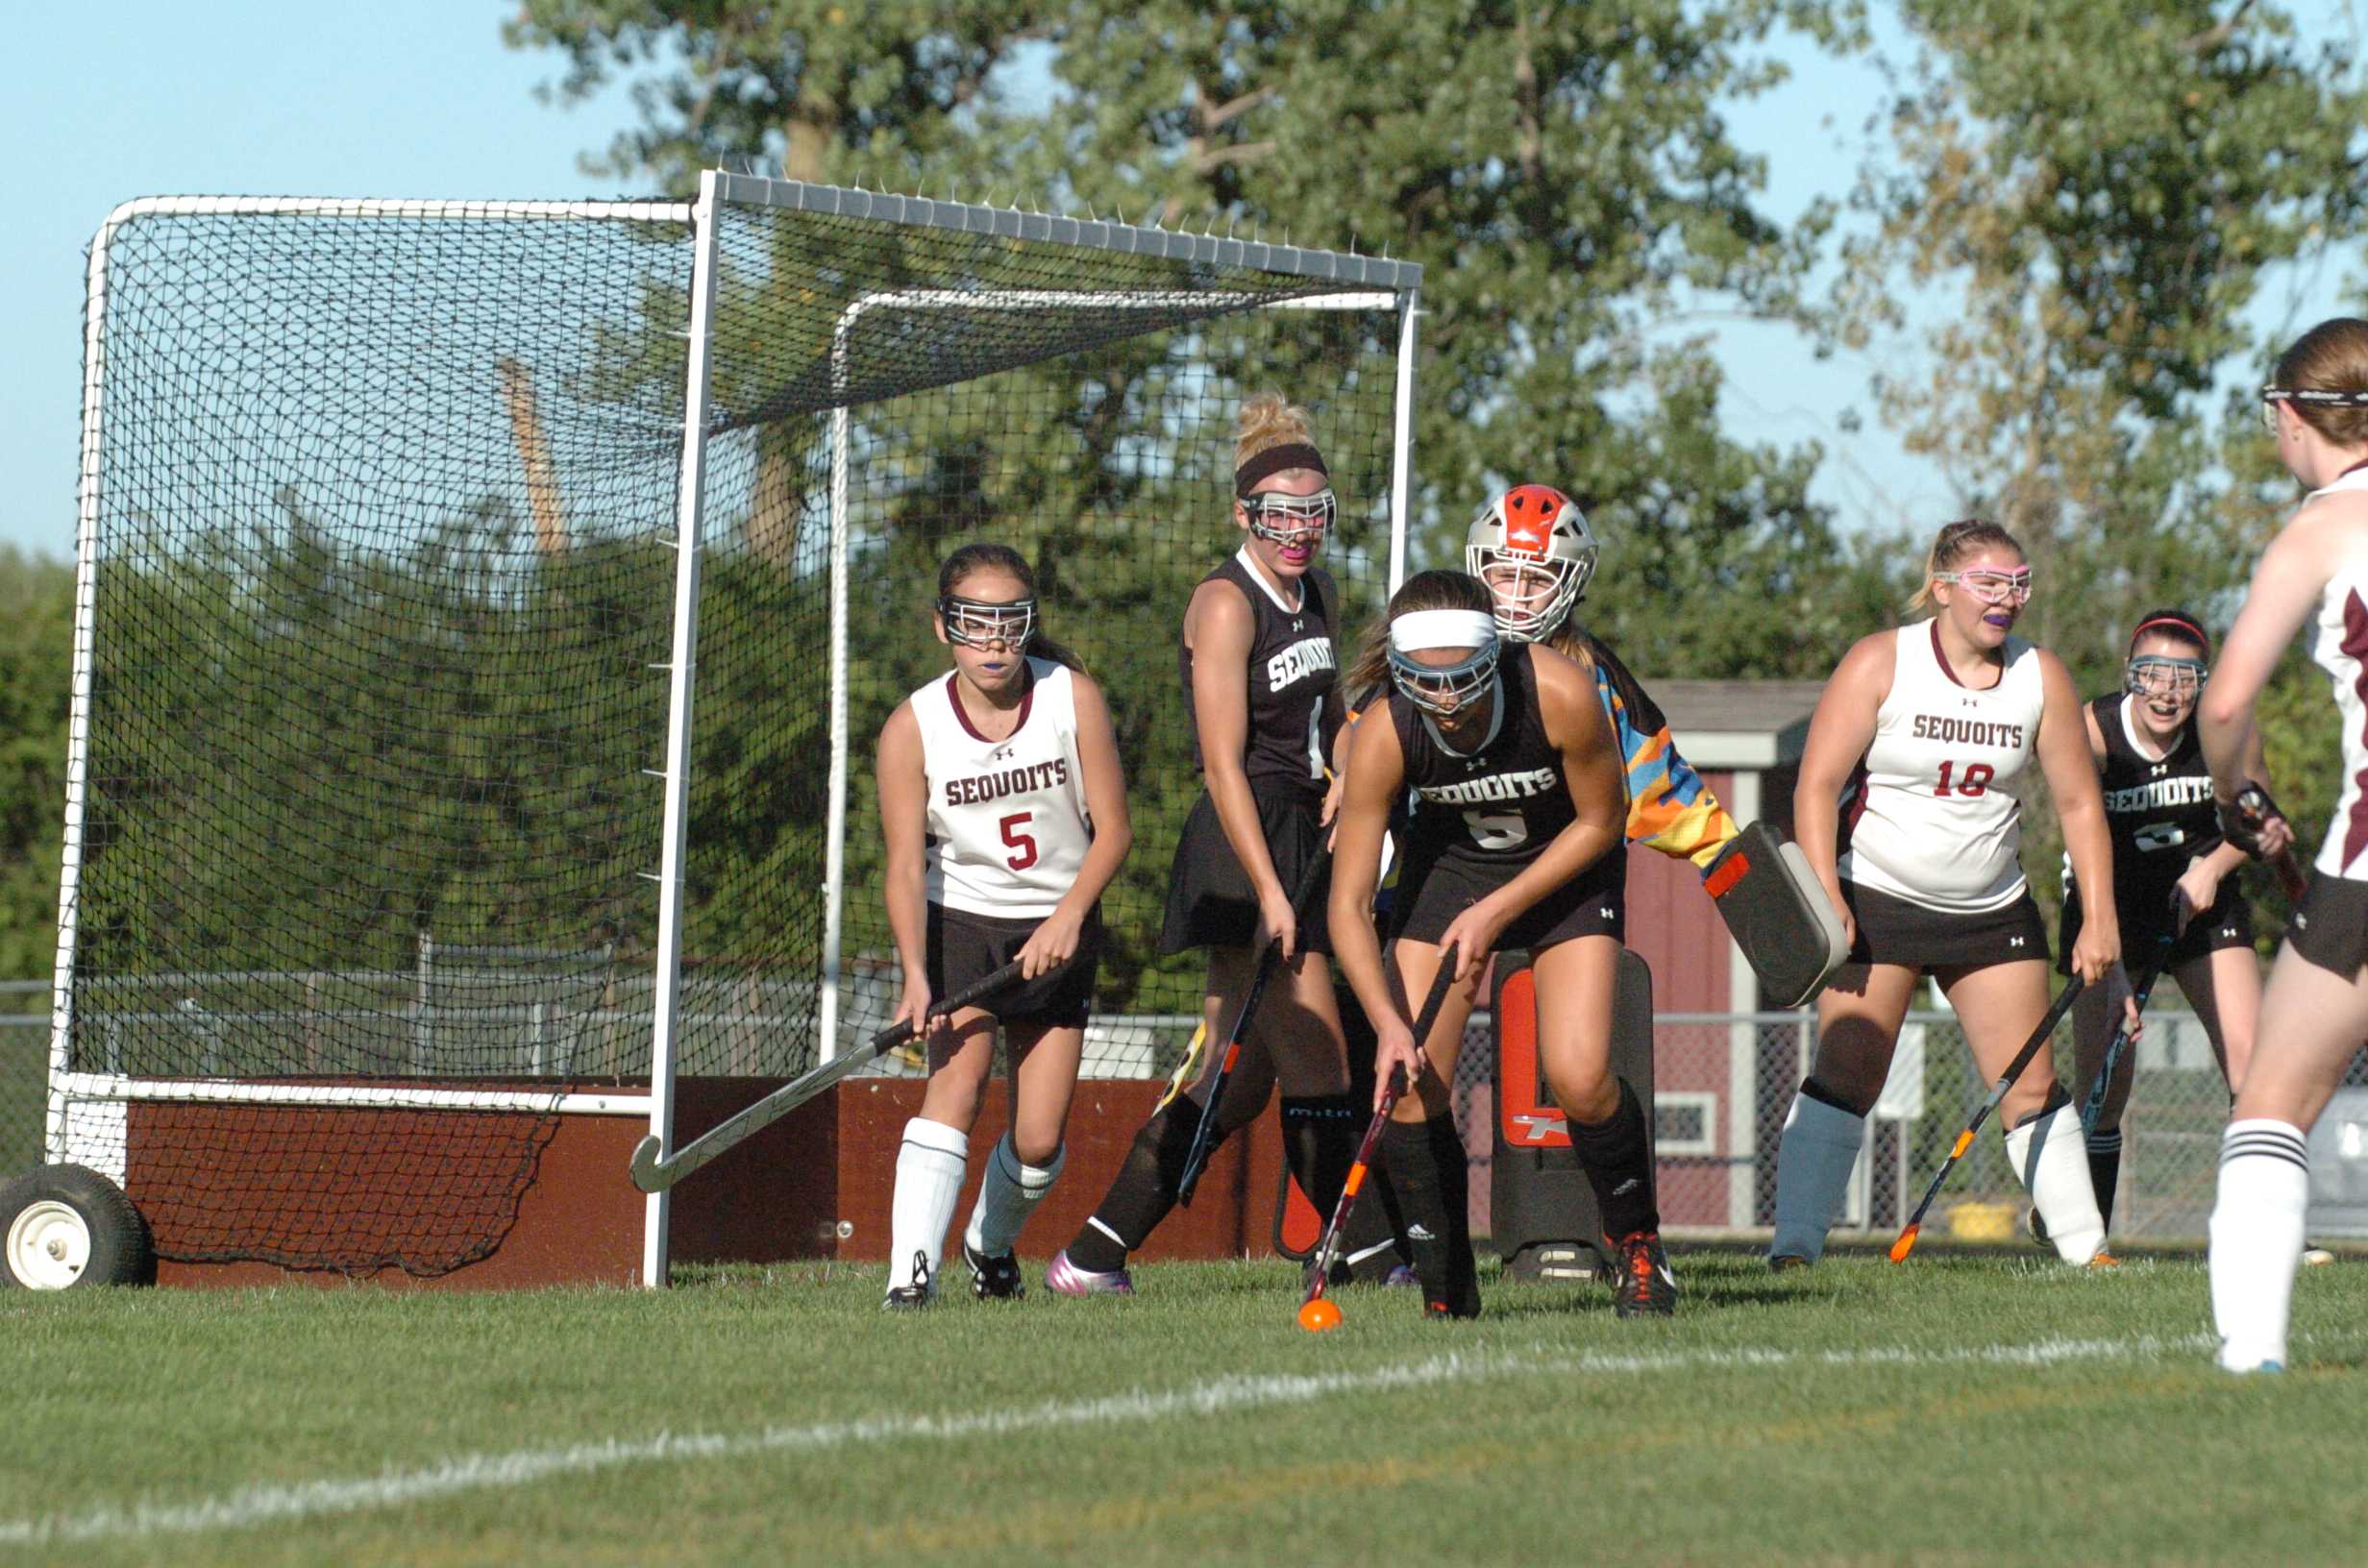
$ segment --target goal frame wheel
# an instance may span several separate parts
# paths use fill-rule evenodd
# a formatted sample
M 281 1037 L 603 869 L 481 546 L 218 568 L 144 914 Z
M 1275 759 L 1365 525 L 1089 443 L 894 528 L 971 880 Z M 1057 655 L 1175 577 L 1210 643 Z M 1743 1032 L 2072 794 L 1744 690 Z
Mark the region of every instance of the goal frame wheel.
M 147 1226 L 122 1188 L 103 1174 L 83 1165 L 52 1164 L 0 1188 L 0 1287 L 49 1290 L 153 1284 L 156 1255 Z

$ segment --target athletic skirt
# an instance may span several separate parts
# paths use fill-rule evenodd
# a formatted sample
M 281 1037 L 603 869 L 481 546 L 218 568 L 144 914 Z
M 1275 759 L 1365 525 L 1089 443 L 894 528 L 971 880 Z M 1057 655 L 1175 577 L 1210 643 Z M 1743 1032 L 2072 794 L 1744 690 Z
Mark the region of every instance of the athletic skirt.
M 1159 947 L 1169 955 L 1203 946 L 1255 946 L 1261 937 L 1257 896 L 1225 834 L 1211 797 L 1204 791 L 1190 813 L 1175 849 Z M 1268 852 L 1287 894 L 1295 891 L 1310 862 L 1325 855 L 1326 830 L 1320 824 L 1321 798 L 1294 781 L 1252 780 L 1251 789 Z M 1298 906 L 1296 949 L 1329 954 L 1326 919 L 1330 870 L 1326 864 Z
M 928 979 L 933 999 L 941 1001 L 1011 963 L 1041 924 L 1041 919 L 991 918 L 932 903 L 927 906 L 926 937 Z M 1086 1022 L 1096 982 L 1104 931 L 1098 902 L 1081 924 L 1077 948 L 1068 962 L 1031 981 L 1020 981 L 975 1004 L 1006 1024 L 1028 1024 L 1043 1027 L 1082 1027 Z
M 2313 868 L 2304 896 L 2294 910 L 2284 939 L 2306 961 L 2350 981 L 2368 966 L 2368 882 L 2326 875 Z
M 1972 914 L 1944 913 L 1845 880 L 1840 885 L 1857 928 L 1848 962 L 1887 964 L 1920 969 L 1972 968 L 2027 960 L 2046 961 L 2050 956 L 2042 917 L 2028 892 L 1999 909 Z
M 1579 937 L 1602 935 L 1624 942 L 1626 849 L 1621 845 L 1610 850 L 1569 882 L 1552 890 L 1509 924 L 1496 943 L 1496 951 L 1536 953 Z M 1382 927 L 1384 936 L 1436 943 L 1452 921 L 1468 908 L 1508 883 L 1524 866 L 1480 866 L 1442 853 L 1423 860 L 1410 860 L 1399 872 L 1394 904 Z
M 2170 904 L 2171 890 L 2116 890 L 2116 906 L 2122 937 L 2122 963 L 2134 979 L 2149 965 L 2164 937 L 2171 936 L 2171 946 L 2162 968 L 2170 970 L 2222 948 L 2251 948 L 2255 937 L 2251 909 L 2234 874 L 2223 877 L 2213 907 L 2193 917 L 2183 932 L 2178 932 Z M 2084 919 L 2076 887 L 2067 890 L 2060 925 L 2056 966 L 2059 974 L 2071 974 L 2070 955 Z

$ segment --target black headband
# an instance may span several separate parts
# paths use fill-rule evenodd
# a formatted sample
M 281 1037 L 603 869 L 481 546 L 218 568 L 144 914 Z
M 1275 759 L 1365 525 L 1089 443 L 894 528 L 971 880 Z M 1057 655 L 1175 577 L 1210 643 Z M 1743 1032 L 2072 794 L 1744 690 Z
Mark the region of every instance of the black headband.
M 1295 469 L 1309 469 L 1329 478 L 1328 470 L 1320 453 L 1313 445 L 1302 443 L 1287 443 L 1266 449 L 1254 454 L 1238 468 L 1235 476 L 1237 499 L 1247 499 L 1255 485 L 1280 472 Z

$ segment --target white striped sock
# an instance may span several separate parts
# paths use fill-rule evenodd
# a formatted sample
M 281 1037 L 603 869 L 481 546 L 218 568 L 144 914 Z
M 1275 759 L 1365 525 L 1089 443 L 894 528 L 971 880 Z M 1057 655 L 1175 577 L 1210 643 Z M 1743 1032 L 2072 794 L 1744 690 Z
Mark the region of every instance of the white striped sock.
M 2294 1279 L 2304 1242 L 2308 1192 L 2308 1164 L 2306 1136 L 2301 1128 L 2268 1117 L 2232 1121 L 2224 1135 L 2217 1198 L 2210 1221 L 2209 1271 L 2215 1323 L 2221 1337 L 2218 1364 L 2231 1371 L 2249 1371 L 2285 1360 Z

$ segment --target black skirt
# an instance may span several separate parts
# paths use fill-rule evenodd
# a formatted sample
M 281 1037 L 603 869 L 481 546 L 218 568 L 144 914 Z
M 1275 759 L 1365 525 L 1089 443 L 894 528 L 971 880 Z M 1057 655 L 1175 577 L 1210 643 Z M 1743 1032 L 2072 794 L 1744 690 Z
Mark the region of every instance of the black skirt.
M 933 998 L 937 1003 L 1011 963 L 1043 921 L 1039 919 L 1005 919 L 986 917 L 931 903 L 927 908 L 926 938 L 928 979 Z M 1078 946 L 1068 962 L 1048 972 L 981 999 L 977 1005 L 1004 1024 L 1022 1023 L 1045 1027 L 1082 1027 L 1088 1018 L 1104 934 L 1098 903 L 1081 923 Z
M 2296 906 L 2284 938 L 2301 958 L 2350 982 L 2368 966 L 2368 883 L 2324 873 L 2312 868 L 2304 896 Z
M 1176 845 L 1160 940 L 1160 951 L 1171 954 L 1202 947 L 1252 947 L 1261 940 L 1258 902 L 1248 878 L 1224 833 L 1212 799 L 1204 791 L 1192 809 Z M 1325 830 L 1320 822 L 1321 799 L 1302 787 L 1260 780 L 1250 786 L 1267 849 L 1287 894 L 1295 891 L 1311 861 L 1328 858 Z M 1297 910 L 1297 950 L 1329 954 L 1326 916 L 1330 872 L 1328 863 L 1320 869 Z
M 1977 968 L 2025 960 L 2048 961 L 2050 954 L 2042 919 L 2028 892 L 1996 910 L 1968 914 L 1942 913 L 1846 880 L 1840 886 L 1856 924 L 1856 937 L 1848 962 L 1887 964 L 1918 969 Z
M 1589 936 L 1608 936 L 1624 943 L 1626 845 L 1615 846 L 1577 876 L 1545 894 L 1508 925 L 1495 943 L 1500 952 L 1542 952 L 1564 942 Z M 1400 870 L 1391 910 L 1381 928 L 1387 939 L 1404 938 L 1435 944 L 1457 916 L 1525 870 L 1523 866 L 1479 867 L 1444 855 L 1426 863 L 1411 862 Z
M 2212 907 L 2191 919 L 2183 932 L 2177 932 L 2170 904 L 2170 889 L 2116 891 L 2116 905 L 2122 941 L 2122 962 L 2134 978 L 2149 964 L 2165 935 L 2172 941 L 2162 968 L 2170 971 L 2215 950 L 2254 945 L 2252 911 L 2234 874 L 2224 877 Z M 2084 919 L 2076 887 L 2067 890 L 2059 930 L 2057 971 L 2067 976 L 2071 971 L 2070 955 Z

